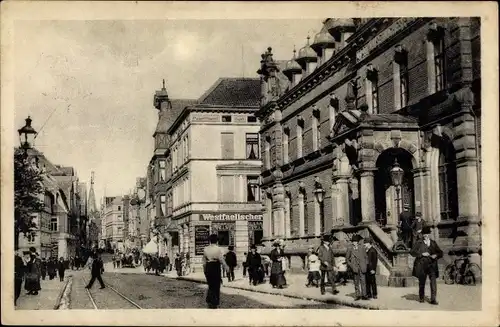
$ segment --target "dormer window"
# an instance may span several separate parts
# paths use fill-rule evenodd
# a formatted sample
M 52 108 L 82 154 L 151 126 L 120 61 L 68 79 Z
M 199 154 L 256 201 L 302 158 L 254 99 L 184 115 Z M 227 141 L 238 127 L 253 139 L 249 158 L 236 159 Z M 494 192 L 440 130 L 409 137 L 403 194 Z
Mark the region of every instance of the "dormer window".
M 407 106 L 408 102 L 409 91 L 408 76 L 408 54 L 405 48 L 401 45 L 397 45 L 395 49 L 393 67 L 394 92 L 394 96 L 395 110 L 398 110 Z
M 297 158 L 301 158 L 303 155 L 302 147 L 303 141 L 304 120 L 302 117 L 303 116 L 298 116 L 297 119 L 296 137 L 297 143 Z
M 320 109 L 315 105 L 313 105 L 312 116 L 312 127 L 313 147 L 313 151 L 317 151 L 320 147 L 320 142 L 321 144 L 320 137 Z
M 368 107 L 368 114 L 378 114 L 378 72 L 371 63 L 367 67 L 366 78 L 365 82 L 366 86 L 366 100 Z
M 444 89 L 446 84 L 444 40 L 445 33 L 443 27 L 439 26 L 435 23 L 432 23 L 427 34 L 427 52 L 428 82 L 429 88 L 428 86 L 429 95 Z
M 330 94 L 329 105 L 329 128 L 330 132 L 331 132 L 334 126 L 336 116 L 339 111 L 339 100 L 336 96 L 334 93 Z

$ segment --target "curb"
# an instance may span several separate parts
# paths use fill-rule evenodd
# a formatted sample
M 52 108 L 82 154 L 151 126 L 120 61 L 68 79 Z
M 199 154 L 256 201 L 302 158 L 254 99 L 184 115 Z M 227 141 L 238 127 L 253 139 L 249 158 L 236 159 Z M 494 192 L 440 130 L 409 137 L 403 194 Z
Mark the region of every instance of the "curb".
M 70 305 L 70 297 L 72 288 L 73 276 L 69 274 L 68 279 L 68 280 L 58 296 L 58 300 L 54 309 L 57 310 L 68 310 Z
M 335 304 L 357 308 L 363 309 L 374 310 L 380 310 L 385 308 L 379 305 L 357 303 L 336 298 L 323 299 L 319 299 L 308 296 L 304 296 L 293 294 L 276 293 L 271 291 L 264 290 L 258 289 L 251 289 L 239 286 L 229 285 L 222 285 L 225 287 L 260 293 L 275 295 L 305 300 L 309 300 L 331 304 Z M 174 277 L 175 279 L 180 280 L 188 281 L 203 284 L 207 284 L 205 281 L 197 279 L 184 277 Z

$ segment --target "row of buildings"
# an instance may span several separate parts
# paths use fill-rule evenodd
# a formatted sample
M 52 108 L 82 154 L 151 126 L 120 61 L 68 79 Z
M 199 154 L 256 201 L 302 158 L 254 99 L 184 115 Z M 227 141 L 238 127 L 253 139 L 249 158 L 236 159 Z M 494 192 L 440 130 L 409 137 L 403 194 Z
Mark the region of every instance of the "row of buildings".
M 29 163 L 36 169 L 40 171 L 42 177 L 43 191 L 40 195 L 44 205 L 42 211 L 34 215 L 34 221 L 36 228 L 26 235 L 19 235 L 19 251 L 28 252 L 30 247 L 34 247 L 42 258 L 54 257 L 67 259 L 74 256 L 83 254 L 84 249 L 90 248 L 97 240 L 96 225 L 92 218 L 95 213 L 88 203 L 86 183 L 80 181 L 74 168 L 57 165 L 48 160 L 43 153 L 34 148 L 26 149 Z M 94 189 L 90 188 L 90 198 L 93 194 Z
M 159 112 L 157 127 L 153 135 L 155 147 L 146 175 L 131 196 L 136 208 L 132 220 L 141 222 L 144 239 L 156 239 L 160 254 L 189 253 L 197 267 L 209 233 L 218 233 L 221 246 L 234 245 L 240 258 L 251 244 L 262 244 L 264 253 L 270 251 L 272 240 L 282 238 L 293 269 L 303 269 L 307 248 L 318 243 L 321 235 L 333 233 L 342 242 L 356 233 L 371 237 L 380 256 L 379 275 L 389 284 L 408 269 L 407 249 L 397 242 L 398 215 L 406 204 L 412 213 L 420 212 L 449 257 L 468 253 L 476 261 L 480 261 L 481 187 L 480 19 L 461 17 L 456 18 L 414 18 L 326 19 L 319 32 L 288 60 L 274 60 L 271 47 L 262 54 L 257 78 L 221 78 L 198 99 L 170 99 L 164 84 L 154 95 L 154 106 Z

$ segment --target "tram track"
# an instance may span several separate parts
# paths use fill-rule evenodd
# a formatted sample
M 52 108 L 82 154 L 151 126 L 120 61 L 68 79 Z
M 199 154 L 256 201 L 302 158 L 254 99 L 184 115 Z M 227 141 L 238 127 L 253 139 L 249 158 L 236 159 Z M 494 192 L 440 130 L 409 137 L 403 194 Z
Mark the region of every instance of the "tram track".
M 125 301 L 136 309 L 143 309 L 142 307 L 128 297 L 123 294 L 117 290 L 112 286 L 108 284 L 107 283 L 105 289 L 109 289 L 110 290 L 120 298 Z M 94 309 L 97 310 L 109 309 L 111 308 L 107 308 L 103 305 L 98 305 L 96 299 L 92 293 L 91 290 L 86 288 L 86 292 L 91 302 Z M 84 281 L 87 286 L 88 282 L 86 278 L 83 278 Z

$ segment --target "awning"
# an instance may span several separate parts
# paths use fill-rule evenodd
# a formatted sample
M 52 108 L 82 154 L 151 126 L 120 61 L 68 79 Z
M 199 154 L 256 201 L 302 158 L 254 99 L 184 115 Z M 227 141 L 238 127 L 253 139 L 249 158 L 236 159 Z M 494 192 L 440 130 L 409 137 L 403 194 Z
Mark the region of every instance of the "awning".
M 157 243 L 152 240 L 150 242 L 145 245 L 142 251 L 143 253 L 148 254 L 154 254 L 158 253 L 158 247 Z

